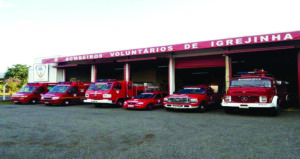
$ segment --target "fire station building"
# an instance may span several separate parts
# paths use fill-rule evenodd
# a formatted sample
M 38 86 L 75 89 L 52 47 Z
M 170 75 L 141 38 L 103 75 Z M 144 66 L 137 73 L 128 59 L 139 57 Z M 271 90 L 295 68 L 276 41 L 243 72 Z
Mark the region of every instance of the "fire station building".
M 117 51 L 78 55 L 72 56 L 47 58 L 38 60 L 29 70 L 29 82 L 52 82 L 75 81 L 89 81 L 93 82 L 97 79 L 113 79 L 129 81 L 136 83 L 153 83 L 162 87 L 163 90 L 171 94 L 186 85 L 204 84 L 209 85 L 217 85 L 219 93 L 225 93 L 229 85 L 229 80 L 239 72 L 253 71 L 255 69 L 263 69 L 274 76 L 275 78 L 289 82 L 289 91 L 299 102 L 300 90 L 300 30 L 293 32 L 289 32 L 222 39 L 170 45 Z

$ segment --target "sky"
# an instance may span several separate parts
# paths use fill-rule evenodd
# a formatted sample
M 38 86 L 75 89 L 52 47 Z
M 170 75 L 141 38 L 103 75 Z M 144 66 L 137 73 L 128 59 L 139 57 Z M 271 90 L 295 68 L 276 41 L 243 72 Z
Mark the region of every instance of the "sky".
M 15 64 L 22 64 L 33 65 L 36 58 L 46 57 L 75 55 L 140 48 L 173 44 L 211 40 L 244 36 L 282 32 L 295 31 L 300 31 L 299 11 L 300 1 L 296 0 L 198 0 L 78 0 L 0 0 L 0 72 L 6 72 L 8 67 L 12 67 Z

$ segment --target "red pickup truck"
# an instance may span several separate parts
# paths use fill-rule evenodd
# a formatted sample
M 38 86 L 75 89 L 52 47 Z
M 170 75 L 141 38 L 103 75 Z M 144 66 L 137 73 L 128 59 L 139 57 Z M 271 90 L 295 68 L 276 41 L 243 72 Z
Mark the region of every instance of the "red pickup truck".
M 215 105 L 220 104 L 222 95 L 214 92 L 214 91 L 211 87 L 204 85 L 200 85 L 196 86 L 187 86 L 183 88 L 183 89 L 172 95 L 170 95 L 164 98 L 164 102 L 163 103 L 164 107 L 168 110 L 175 109 L 197 109 L 201 112 L 205 112 L 206 111 L 208 107 Z

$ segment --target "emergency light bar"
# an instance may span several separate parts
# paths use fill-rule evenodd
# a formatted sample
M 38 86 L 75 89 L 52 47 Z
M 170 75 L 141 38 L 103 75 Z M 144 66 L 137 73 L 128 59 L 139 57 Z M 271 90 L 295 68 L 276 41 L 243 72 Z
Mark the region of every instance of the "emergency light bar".
M 96 82 L 117 82 L 117 79 L 97 79 Z

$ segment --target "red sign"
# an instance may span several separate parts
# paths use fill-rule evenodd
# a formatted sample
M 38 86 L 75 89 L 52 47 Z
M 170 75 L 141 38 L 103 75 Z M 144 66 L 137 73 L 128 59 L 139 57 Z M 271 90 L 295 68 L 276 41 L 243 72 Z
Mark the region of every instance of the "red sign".
M 252 36 L 232 38 L 216 40 L 208 41 L 196 42 L 180 44 L 152 47 L 136 49 L 117 51 L 98 53 L 80 55 L 63 57 L 55 58 L 44 59 L 42 63 L 51 63 L 62 62 L 77 61 L 88 60 L 108 58 L 117 57 L 131 56 L 151 54 L 162 53 L 172 52 L 179 51 L 184 51 L 198 49 L 212 48 L 221 47 L 241 45 L 247 45 L 252 44 L 265 43 L 285 41 L 296 40 L 300 40 L 300 30 L 295 32 L 278 33 L 272 34 L 258 35 Z

